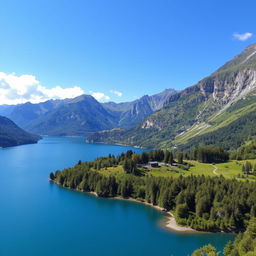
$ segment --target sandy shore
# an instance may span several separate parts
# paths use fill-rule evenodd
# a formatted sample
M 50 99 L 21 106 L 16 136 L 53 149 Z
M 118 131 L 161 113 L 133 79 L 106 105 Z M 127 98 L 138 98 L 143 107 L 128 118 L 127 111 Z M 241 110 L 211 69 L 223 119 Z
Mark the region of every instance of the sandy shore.
M 171 213 L 169 213 L 171 215 L 168 218 L 167 222 L 165 223 L 165 227 L 172 230 L 176 232 L 182 232 L 187 233 L 196 232 L 200 232 L 189 227 L 179 226 L 176 221 L 174 217 Z

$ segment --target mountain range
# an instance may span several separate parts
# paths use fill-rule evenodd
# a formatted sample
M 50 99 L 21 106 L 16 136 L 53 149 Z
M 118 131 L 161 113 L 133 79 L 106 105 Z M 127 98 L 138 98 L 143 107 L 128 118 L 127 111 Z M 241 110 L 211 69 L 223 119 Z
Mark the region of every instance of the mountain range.
M 21 127 L 29 132 L 42 135 L 87 136 L 90 142 L 114 143 L 153 148 L 171 148 L 179 150 L 188 150 L 200 146 L 219 146 L 230 150 L 240 147 L 244 141 L 256 136 L 255 124 L 256 116 L 256 44 L 252 44 L 238 55 L 207 77 L 201 80 L 196 84 L 181 91 L 176 91 L 172 89 L 168 89 L 158 94 L 150 96 L 146 95 L 132 102 L 116 103 L 112 102 L 100 103 L 90 95 L 82 95 L 73 99 L 57 100 L 51 100 L 36 104 L 28 103 L 16 105 L 0 105 L 0 114 L 11 119 Z
M 92 142 L 118 143 L 153 148 L 177 148 L 181 150 L 188 149 L 198 146 L 207 145 L 222 146 L 228 149 L 232 149 L 241 145 L 244 140 L 256 135 L 255 127 L 256 119 L 256 44 L 252 44 L 241 53 L 225 64 L 209 76 L 203 79 L 196 84 L 170 96 L 159 111 L 154 112 L 132 128 L 124 130 L 100 131 L 92 135 L 88 140 Z
M 119 128 L 127 129 L 142 121 L 148 116 L 162 107 L 168 98 L 176 93 L 176 91 L 172 89 L 168 89 L 156 95 L 149 96 L 147 95 L 139 99 L 131 102 L 119 103 L 110 102 L 108 103 L 99 103 L 96 99 L 89 95 L 82 95 L 72 99 L 58 100 L 51 100 L 41 103 L 35 104 L 29 103 L 14 105 L 4 105 L 0 106 L 0 114 L 11 119 L 21 127 L 26 130 L 33 133 L 43 135 L 74 136 L 86 136 L 91 133 L 98 131 Z

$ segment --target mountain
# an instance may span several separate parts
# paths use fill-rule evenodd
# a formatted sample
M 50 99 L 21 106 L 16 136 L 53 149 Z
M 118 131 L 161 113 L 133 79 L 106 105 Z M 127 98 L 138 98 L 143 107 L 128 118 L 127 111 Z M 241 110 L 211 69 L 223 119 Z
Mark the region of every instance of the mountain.
M 107 103 L 103 103 L 103 107 L 109 111 L 111 111 L 117 118 L 118 122 L 115 127 L 124 128 L 130 128 L 136 124 L 142 121 L 147 117 L 156 111 L 162 108 L 164 104 L 168 99 L 171 96 L 178 92 L 173 89 L 167 89 L 162 92 L 151 96 L 146 95 L 132 102 L 118 103 L 111 102 Z
M 23 104 L 11 105 L 0 105 L 0 115 L 6 116 L 12 120 L 18 125 L 25 128 L 30 122 L 35 120 L 37 119 L 46 113 L 58 107 L 66 102 L 66 100 L 51 100 L 44 102 L 35 104 L 28 102 Z
M 82 95 L 72 99 L 58 100 L 51 100 L 41 103 L 36 104 L 28 103 L 16 105 L 4 105 L 0 106 L 0 115 L 3 115 L 11 119 L 24 129 L 36 134 L 49 135 L 61 135 L 84 136 L 97 131 L 115 128 L 130 128 L 147 117 L 155 111 L 161 108 L 167 99 L 177 91 L 172 89 L 168 89 L 163 92 L 155 95 L 149 96 L 146 95 L 139 99 L 131 102 L 119 103 L 110 102 L 108 103 L 100 103 L 91 96 L 87 95 Z
M 152 114 L 140 123 L 128 130 L 116 130 L 109 132 L 100 132 L 93 135 L 88 140 L 97 142 L 120 143 L 147 147 L 178 148 L 191 148 L 197 145 L 214 145 L 222 141 L 225 148 L 230 149 L 243 143 L 242 134 L 245 134 L 244 128 L 246 125 L 246 136 L 253 136 L 252 127 L 256 125 L 256 121 L 250 122 L 256 109 L 256 44 L 252 44 L 246 48 L 243 52 L 225 64 L 212 74 L 200 81 L 195 85 L 188 88 L 169 97 L 162 109 Z M 231 126 L 234 137 L 236 136 L 236 146 L 232 141 L 220 136 L 224 134 L 220 132 L 224 129 L 226 134 Z M 242 120 L 247 120 L 245 125 Z
M 46 113 L 28 124 L 26 128 L 28 131 L 40 134 L 53 135 L 61 135 L 83 136 L 91 132 L 107 129 L 115 128 L 115 123 L 116 117 L 104 109 L 102 105 L 91 96 L 89 95 L 83 95 L 72 99 L 66 100 L 64 105 L 63 103 L 58 107 Z
M 23 130 L 17 126 L 14 122 L 7 118 L 2 116 L 0 116 L 0 147 L 4 147 L 15 146 L 25 144 L 29 144 L 36 143 L 40 138 L 39 136 L 35 135 L 33 135 Z

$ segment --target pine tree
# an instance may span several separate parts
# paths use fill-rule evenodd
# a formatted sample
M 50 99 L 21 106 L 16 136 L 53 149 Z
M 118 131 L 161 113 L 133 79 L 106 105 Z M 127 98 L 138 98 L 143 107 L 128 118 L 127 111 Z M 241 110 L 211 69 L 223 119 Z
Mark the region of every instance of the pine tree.
M 149 156 L 147 152 L 143 152 L 141 155 L 141 160 L 143 164 L 147 164 L 149 160 Z
M 243 163 L 242 168 L 242 172 L 245 174 L 246 173 L 245 166 Z
M 131 171 L 131 163 L 130 159 L 125 159 L 123 164 L 123 168 L 126 173 L 130 173 Z
M 173 153 L 171 151 L 170 153 L 169 160 L 169 164 L 172 165 L 174 161 Z
M 246 174 L 250 174 L 252 170 L 252 166 L 250 162 L 246 161 L 245 166 L 245 172 Z
M 225 256 L 230 256 L 233 249 L 234 249 L 234 245 L 233 242 L 229 241 L 226 245 L 223 252 Z
M 50 176 L 50 180 L 55 180 L 55 176 L 51 171 Z
M 177 156 L 178 160 L 178 164 L 183 164 L 183 153 L 181 152 L 177 154 L 179 155 Z
M 169 162 L 170 157 L 171 153 L 167 150 L 165 153 L 164 162 L 167 163 Z
M 254 164 L 253 169 L 253 175 L 256 176 L 256 164 Z

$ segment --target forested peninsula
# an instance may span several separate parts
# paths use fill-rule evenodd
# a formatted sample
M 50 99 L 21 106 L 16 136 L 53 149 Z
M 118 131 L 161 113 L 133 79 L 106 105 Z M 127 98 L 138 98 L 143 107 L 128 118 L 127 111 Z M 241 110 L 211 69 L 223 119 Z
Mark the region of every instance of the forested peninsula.
M 223 150 L 216 148 L 211 149 L 199 149 L 189 156 L 183 153 L 174 155 L 172 152 L 160 150 L 149 152 L 144 152 L 139 155 L 130 150 L 118 156 L 110 155 L 106 157 L 102 157 L 90 162 L 83 162 L 79 161 L 74 167 L 50 173 L 50 179 L 64 187 L 85 192 L 93 192 L 102 197 L 121 197 L 125 199 L 131 198 L 160 207 L 174 215 L 176 220 L 179 225 L 189 227 L 195 230 L 217 232 L 221 231 L 228 232 L 244 232 L 246 229 L 250 220 L 256 216 L 256 196 L 255 183 L 247 180 L 231 179 L 226 179 L 221 175 L 217 175 L 213 177 L 202 174 L 196 176 L 192 173 L 189 175 L 180 175 L 172 177 L 169 173 L 175 171 L 182 170 L 189 173 L 190 162 L 183 159 L 195 156 L 199 162 L 207 161 L 211 163 L 227 161 L 228 155 Z

